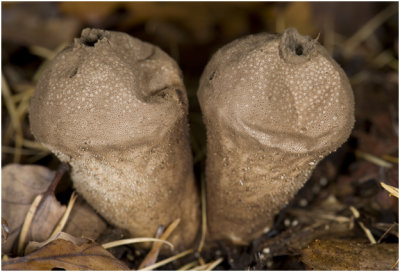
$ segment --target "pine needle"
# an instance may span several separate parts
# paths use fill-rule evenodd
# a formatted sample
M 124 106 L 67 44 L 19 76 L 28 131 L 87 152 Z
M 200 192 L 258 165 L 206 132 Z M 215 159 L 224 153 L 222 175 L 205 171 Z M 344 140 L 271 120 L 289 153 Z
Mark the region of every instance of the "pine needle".
M 192 261 L 194 262 L 191 262 L 182 266 L 181 268 L 177 269 L 177 271 L 183 271 L 188 270 L 196 266 L 199 263 L 196 261 Z
M 397 157 L 395 157 L 388 155 L 383 155 L 382 157 L 383 159 L 392 163 L 394 163 L 398 164 L 399 161 Z
M 65 225 L 66 224 L 71 212 L 77 198 L 77 195 L 74 191 L 72 194 L 66 210 L 63 215 L 63 216 L 60 221 L 55 228 L 50 236 L 51 238 L 54 234 L 55 235 L 60 232 L 61 232 Z
M 398 198 L 399 198 L 399 189 L 393 186 L 387 184 L 383 182 L 380 183 L 382 187 L 392 195 Z
M 23 139 L 23 134 L 18 112 L 12 100 L 12 95 L 4 75 L 2 75 L 2 94 L 4 98 L 5 105 L 7 109 L 10 116 L 11 122 L 12 125 L 15 132 L 15 146 L 14 159 L 14 163 L 16 163 L 20 162 Z
M 174 248 L 173 244 L 167 241 L 155 238 L 149 237 L 142 237 L 138 238 L 134 238 L 118 240 L 110 242 L 103 244 L 102 245 L 103 248 L 107 249 L 123 245 L 138 243 L 149 242 L 159 242 L 164 243 L 171 247 L 172 248 Z
M 366 160 L 379 166 L 387 168 L 392 168 L 393 166 L 392 164 L 380 158 L 370 154 L 357 150 L 356 149 L 355 153 L 358 157 Z
M 23 247 L 26 241 L 30 228 L 32 222 L 37 210 L 39 205 L 41 202 L 43 198 L 43 194 L 41 194 L 37 196 L 36 197 L 32 203 L 25 217 L 25 218 L 20 234 L 17 251 L 18 255 L 20 255 L 23 251 Z
M 212 262 L 210 262 L 206 264 L 195 267 L 192 269 L 190 270 L 195 271 L 200 271 L 200 270 L 204 271 L 208 271 L 212 270 L 223 261 L 223 258 L 220 258 Z
M 206 211 L 206 188 L 204 175 L 201 180 L 201 206 L 202 220 L 201 239 L 199 245 L 197 249 L 198 252 L 201 252 L 203 248 L 205 242 L 205 238 L 207 231 L 207 216 Z
M 28 148 L 44 151 L 50 152 L 49 149 L 42 145 L 41 143 L 24 139 L 23 143 L 23 147 L 24 146 Z
M 189 249 L 176 255 L 169 258 L 165 259 L 150 266 L 146 267 L 142 269 L 139 270 L 141 271 L 146 271 L 155 269 L 169 263 L 174 261 L 185 256 L 190 254 L 193 253 L 193 249 Z
M 211 263 L 210 263 L 209 268 L 208 266 L 206 270 L 209 271 L 213 270 L 214 268 L 220 264 L 223 260 L 223 258 L 220 258 L 215 261 Z
M 369 240 L 371 244 L 375 244 L 377 243 L 374 237 L 371 232 L 363 223 L 364 222 L 357 221 L 359 225 L 363 230 Z M 358 210 L 353 206 L 350 206 L 349 208 L 353 214 L 356 219 L 360 218 L 360 214 Z
M 161 242 L 157 242 L 155 243 L 154 243 L 152 248 L 140 265 L 138 269 L 141 269 L 147 266 L 154 264 L 158 256 L 162 244 Z M 159 238 L 161 240 L 167 240 L 170 235 L 176 228 L 179 224 L 181 220 L 179 218 L 169 225 L 169 226 Z
M 373 32 L 387 20 L 398 12 L 398 8 L 397 8 L 396 4 L 392 4 L 383 10 L 374 17 L 369 21 L 353 35 L 345 42 L 344 47 L 346 54 L 350 54 L 355 48 L 369 37 L 371 36 Z

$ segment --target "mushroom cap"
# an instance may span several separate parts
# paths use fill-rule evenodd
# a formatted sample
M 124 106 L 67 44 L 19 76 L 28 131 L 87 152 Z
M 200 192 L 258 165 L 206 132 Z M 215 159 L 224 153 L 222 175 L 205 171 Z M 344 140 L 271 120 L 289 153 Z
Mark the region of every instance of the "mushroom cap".
M 281 35 L 261 34 L 248 36 L 230 43 L 217 51 L 208 64 L 201 78 L 198 96 L 205 117 L 205 121 L 211 123 L 208 119 L 213 118 L 222 119 L 213 126 L 227 126 L 224 131 L 235 137 L 245 137 L 249 140 L 254 140 L 265 146 L 293 153 L 310 153 L 315 152 L 321 155 L 331 152 L 343 143 L 348 138 L 354 123 L 354 100 L 352 90 L 346 75 L 337 63 L 331 58 L 323 47 L 316 41 L 307 36 L 302 36 L 295 29 L 289 28 Z
M 56 56 L 45 69 L 39 81 L 30 105 L 30 115 L 31 131 L 39 141 L 69 156 L 75 156 L 90 148 L 98 150 L 111 148 L 116 149 L 160 140 L 176 122 L 187 115 L 187 100 L 180 70 L 175 61 L 157 47 L 139 40 L 123 33 L 96 29 L 84 29 L 80 37 Z

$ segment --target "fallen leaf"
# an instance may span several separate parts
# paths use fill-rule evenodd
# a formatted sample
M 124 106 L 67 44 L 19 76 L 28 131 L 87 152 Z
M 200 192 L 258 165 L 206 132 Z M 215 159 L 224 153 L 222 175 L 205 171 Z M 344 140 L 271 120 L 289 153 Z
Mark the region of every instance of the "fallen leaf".
M 320 270 L 391 270 L 398 257 L 398 244 L 393 244 L 385 243 L 377 244 L 361 243 L 357 241 L 332 239 L 333 240 L 316 240 L 303 250 L 302 249 L 301 258 L 302 262 L 305 263 L 307 269 Z
M 9 231 L 7 241 L 2 246 L 3 253 L 9 253 L 20 231 L 26 215 L 29 209 L 31 204 L 36 196 L 46 191 L 51 182 L 54 177 L 54 172 L 42 166 L 32 166 L 28 165 L 24 166 L 17 164 L 10 164 L 2 168 L 2 217 L 7 221 Z
M 2 269 L 7 270 L 51 270 L 55 268 L 69 270 L 128 270 L 127 266 L 117 259 L 110 253 L 102 247 L 94 242 L 88 240 L 78 239 L 67 234 L 59 233 L 56 239 L 52 238 L 42 244 L 36 244 L 36 247 L 44 245 L 25 256 L 11 259 L 2 262 Z
M 53 16 L 56 8 L 53 4 L 47 3 L 17 3 L 19 4 L 7 6 L 3 15 L 2 21 L 3 27 L 3 41 L 11 42 L 27 46 L 41 46 L 50 49 L 54 49 L 62 43 L 69 43 L 78 34 L 81 24 L 76 18 L 70 17 L 61 17 Z
M 39 206 L 37 210 L 31 225 L 29 236 L 29 240 L 36 241 L 43 241 L 49 238 L 52 233 L 54 228 L 63 215 L 66 209 L 66 205 L 61 205 L 53 194 L 49 194 L 44 197 L 43 202 Z
M 41 242 L 37 242 L 33 241 L 29 242 L 25 249 L 24 255 L 26 256 L 34 251 L 43 247 L 55 240 L 60 239 L 72 242 L 73 243 L 78 246 L 80 246 L 85 243 L 88 242 L 88 239 L 80 238 L 75 237 L 67 233 L 63 232 L 59 232 L 51 237 L 45 241 Z
M 86 201 L 79 197 L 72 210 L 68 220 L 65 226 L 63 231 L 72 235 L 76 237 L 80 237 L 87 238 L 95 241 L 106 228 L 107 226 L 105 222 L 95 211 L 92 207 L 88 205 Z
M 3 217 L 2 220 L 2 244 L 5 243 L 8 237 L 9 229 L 7 222 Z

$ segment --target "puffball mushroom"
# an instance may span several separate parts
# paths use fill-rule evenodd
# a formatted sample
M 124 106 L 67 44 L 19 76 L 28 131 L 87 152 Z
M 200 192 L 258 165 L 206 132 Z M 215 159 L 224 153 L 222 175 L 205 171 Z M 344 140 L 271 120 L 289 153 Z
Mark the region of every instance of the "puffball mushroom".
M 272 226 L 274 216 L 284 207 L 307 180 L 318 162 L 345 142 L 351 132 L 354 122 L 354 100 L 351 87 L 345 73 L 316 40 L 300 35 L 295 29 L 289 28 L 281 35 L 262 34 L 249 36 L 235 41 L 223 47 L 211 58 L 202 75 L 198 92 L 198 96 L 207 130 L 207 156 L 206 171 L 208 224 L 210 235 L 213 239 L 224 240 L 239 244 L 247 244 Z
M 123 33 L 93 29 L 84 29 L 80 38 L 76 38 L 72 44 L 57 55 L 43 72 L 30 105 L 30 118 L 31 130 L 36 139 L 50 149 L 61 161 L 69 163 L 72 167 L 72 178 L 76 189 L 103 217 L 116 226 L 126 229 L 135 237 L 153 237 L 159 225 L 167 226 L 179 217 L 182 221 L 169 239 L 178 249 L 192 246 L 199 227 L 199 199 L 192 169 L 192 160 L 189 142 L 187 115 L 188 111 L 188 103 L 181 72 L 175 61 L 159 48 Z

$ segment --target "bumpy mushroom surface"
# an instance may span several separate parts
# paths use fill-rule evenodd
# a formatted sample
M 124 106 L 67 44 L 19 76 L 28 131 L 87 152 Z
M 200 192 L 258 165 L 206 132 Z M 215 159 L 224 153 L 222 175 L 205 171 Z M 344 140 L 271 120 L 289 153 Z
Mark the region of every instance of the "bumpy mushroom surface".
M 103 216 L 112 224 L 130 231 L 133 236 L 153 237 L 159 224 L 166 226 L 179 217 L 182 221 L 169 240 L 179 248 L 189 247 L 193 242 L 199 226 L 199 202 L 192 169 L 192 160 L 189 142 L 187 117 L 188 109 L 186 93 L 180 70 L 175 61 L 157 47 L 141 41 L 123 33 L 93 29 L 84 29 L 80 38 L 75 39 L 74 43 L 56 56 L 42 74 L 31 102 L 30 115 L 31 130 L 36 139 L 48 147 L 61 160 L 72 165 L 72 178 L 77 191 Z
M 274 217 L 289 201 L 307 180 L 318 162 L 325 156 L 338 148 L 348 138 L 354 123 L 354 102 L 352 90 L 345 73 L 316 40 L 301 35 L 294 29 L 288 29 L 281 35 L 262 34 L 249 36 L 235 41 L 221 48 L 211 59 L 202 75 L 198 95 L 207 129 L 207 148 L 208 154 L 206 168 L 208 225 L 212 238 L 225 240 L 240 244 L 246 244 L 261 234 L 272 225 Z

